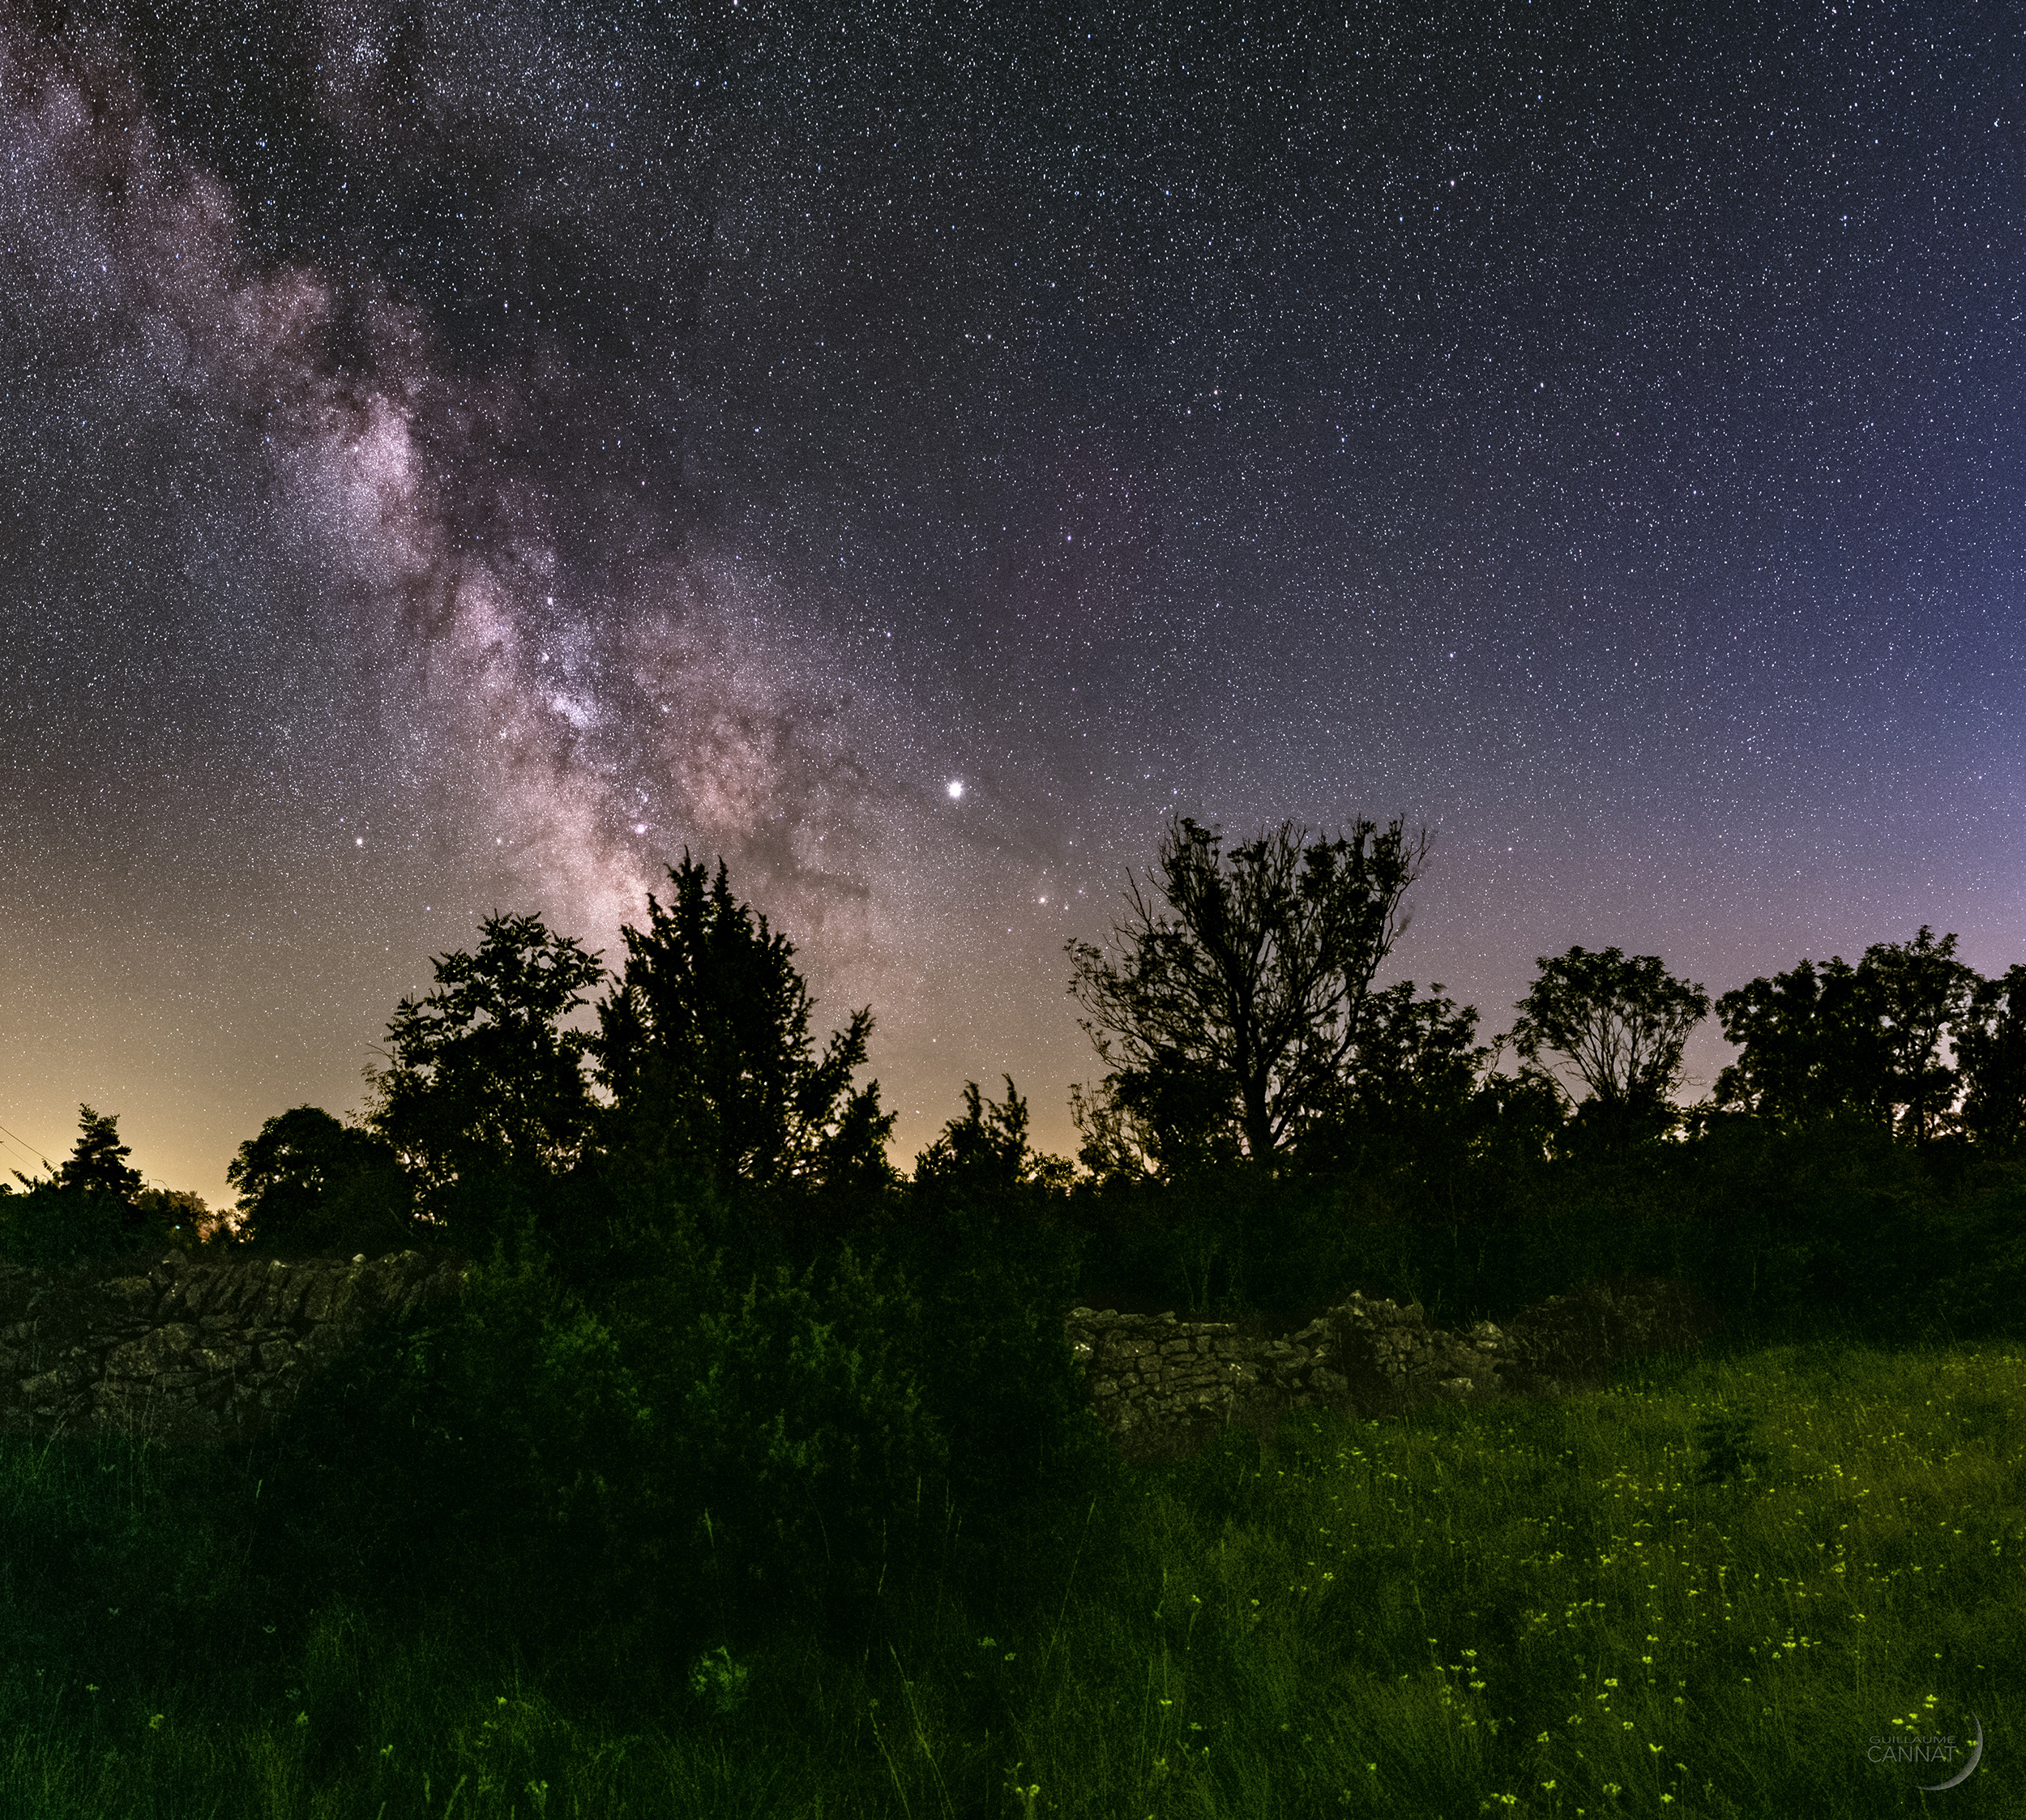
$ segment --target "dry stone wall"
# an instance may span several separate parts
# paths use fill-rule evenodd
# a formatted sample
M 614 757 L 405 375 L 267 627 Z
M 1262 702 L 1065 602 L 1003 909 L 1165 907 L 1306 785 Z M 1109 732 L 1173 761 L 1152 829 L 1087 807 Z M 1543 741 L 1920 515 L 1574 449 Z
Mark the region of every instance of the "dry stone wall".
M 1216 1429 L 1235 1421 L 1267 1437 L 1289 1409 L 1323 1406 L 1362 1417 L 1400 1414 L 1434 1399 L 1474 1404 L 1511 1397 L 1564 1395 L 1600 1384 L 1618 1362 L 1644 1354 L 1699 1345 L 1717 1325 L 1713 1313 L 1679 1285 L 1651 1280 L 1591 1284 L 1524 1311 L 1502 1327 L 1483 1321 L 1460 1333 L 1430 1327 L 1420 1303 L 1401 1305 L 1355 1293 L 1288 1336 L 1248 1336 L 1235 1322 L 1074 1309 L 1065 1327 L 1101 1421 L 1129 1459 L 1173 1458 L 1190 1450 Z
M 118 1431 L 176 1440 L 220 1442 L 248 1438 L 285 1408 L 317 1369 L 346 1349 L 371 1322 L 460 1291 L 466 1267 L 458 1259 L 407 1250 L 373 1260 L 196 1259 L 174 1251 L 154 1261 L 139 1259 L 113 1275 L 102 1266 L 49 1272 L 0 1263 L 0 1429 L 35 1433 Z
M 249 1438 L 287 1408 L 307 1380 L 378 1321 L 461 1292 L 469 1266 L 456 1256 L 409 1250 L 370 1260 L 213 1259 L 175 1252 L 119 1266 L 42 1271 L 0 1262 L 0 1432 L 135 1433 L 167 1440 L 224 1442 Z M 1324 1406 L 1363 1416 L 1400 1413 L 1434 1399 L 1474 1404 L 1506 1397 L 1562 1395 L 1599 1383 L 1624 1358 L 1699 1344 L 1716 1322 L 1678 1284 L 1644 1281 L 1585 1286 L 1525 1311 L 1502 1327 L 1482 1322 L 1460 1333 L 1430 1328 L 1421 1307 L 1353 1295 L 1290 1335 L 1261 1335 L 1234 1322 L 1073 1309 L 1065 1328 L 1097 1415 L 1128 1459 L 1176 1457 L 1228 1422 L 1239 1421 L 1267 1436 L 1289 1409 Z

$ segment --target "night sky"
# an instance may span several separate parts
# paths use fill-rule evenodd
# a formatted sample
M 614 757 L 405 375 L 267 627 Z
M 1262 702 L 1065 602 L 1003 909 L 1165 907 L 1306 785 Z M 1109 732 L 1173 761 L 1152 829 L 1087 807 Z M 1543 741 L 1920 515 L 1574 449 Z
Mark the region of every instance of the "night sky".
M 710 857 L 797 942 L 828 1020 L 867 1001 L 903 1166 L 958 1108 L 962 1082 L 1014 1073 L 1050 1147 L 1073 1149 L 1066 1088 L 1096 1072 L 1066 991 L 1066 938 L 1096 935 L 1174 810 L 1228 828 L 1404 814 L 1435 841 L 1394 974 L 1443 981 L 1502 1031 L 1540 955 L 1578 942 L 1654 953 L 1709 989 L 1934 925 L 1985 972 L 2022 959 L 2024 96 L 2020 14 L 1986 6 L 982 6 L 388 3 L 0 4 L 0 1165 L 65 1155 L 81 1100 L 117 1113 L 148 1179 L 224 1201 L 226 1162 L 267 1117 L 304 1100 L 353 1110 L 392 1006 L 493 909 L 536 910 L 604 951 L 684 845 Z M 1725 1053 L 1711 1024 L 1690 1051 L 1696 1091 Z

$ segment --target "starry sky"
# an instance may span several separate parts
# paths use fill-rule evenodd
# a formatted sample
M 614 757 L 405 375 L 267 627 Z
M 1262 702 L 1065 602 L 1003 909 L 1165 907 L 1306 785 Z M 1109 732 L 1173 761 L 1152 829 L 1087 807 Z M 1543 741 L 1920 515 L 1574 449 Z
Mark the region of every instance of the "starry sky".
M 1710 989 L 1934 924 L 1987 972 L 2022 958 L 2022 248 L 2026 154 L 2020 16 L 1992 6 L 940 4 L 473 4 L 472 0 L 0 0 L 0 1165 L 63 1156 L 81 1100 L 117 1113 L 148 1179 L 220 1201 L 234 1147 L 289 1104 L 354 1109 L 390 1010 L 493 909 L 536 910 L 605 951 L 684 846 L 715 857 L 797 943 L 827 1019 L 866 1002 L 903 1164 L 957 1109 L 963 1081 L 1014 1074 L 1049 1146 L 1072 1149 L 1066 1086 L 1095 1073 L 1066 989 L 1066 938 L 1097 936 L 1176 810 L 1230 829 L 1406 814 L 1435 841 L 1392 975 L 1442 980 L 1502 1031 L 1539 955 L 1578 942 L 1654 953 Z M 1692 1092 L 1724 1059 L 1712 1024 L 1690 1048 Z

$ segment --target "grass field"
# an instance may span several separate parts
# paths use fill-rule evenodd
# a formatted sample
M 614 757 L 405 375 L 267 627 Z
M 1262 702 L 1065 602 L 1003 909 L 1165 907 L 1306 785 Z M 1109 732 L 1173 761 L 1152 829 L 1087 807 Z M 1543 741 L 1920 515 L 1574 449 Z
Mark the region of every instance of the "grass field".
M 1555 1815 L 1801 1816 L 2026 1813 L 2017 1750 L 2026 1711 L 2026 1347 L 2004 1343 L 1891 1352 L 1829 1341 L 1646 1361 L 1597 1395 L 1468 1412 L 1445 1406 L 1383 1425 L 1297 1416 L 1268 1451 L 1236 1432 L 1186 1464 L 1121 1474 L 1097 1498 L 977 1547 L 947 1523 L 941 1553 L 853 1652 L 806 1638 L 727 1638 L 701 1660 L 621 1660 L 594 1634 L 537 1664 L 509 1645 L 514 1585 L 477 1610 L 389 1609 L 293 1596 L 259 1570 L 259 1492 L 229 1462 L 108 1441 L 0 1442 L 0 1816 L 790 1816 L 1227 1817 Z M 1967 1780 L 1928 1795 L 1967 1759 L 1891 1760 L 1917 1737 L 1968 1741 L 1976 1715 L 1987 1748 Z

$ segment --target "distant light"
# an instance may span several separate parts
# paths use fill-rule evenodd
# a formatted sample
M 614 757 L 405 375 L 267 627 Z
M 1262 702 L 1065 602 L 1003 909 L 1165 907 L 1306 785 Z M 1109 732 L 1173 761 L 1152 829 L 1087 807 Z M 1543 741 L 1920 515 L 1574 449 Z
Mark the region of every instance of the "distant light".
M 947 795 L 953 801 L 961 799 L 964 793 L 964 785 L 961 780 L 951 779 L 946 787 Z
M 355 846 L 363 848 L 363 837 L 355 837 Z

